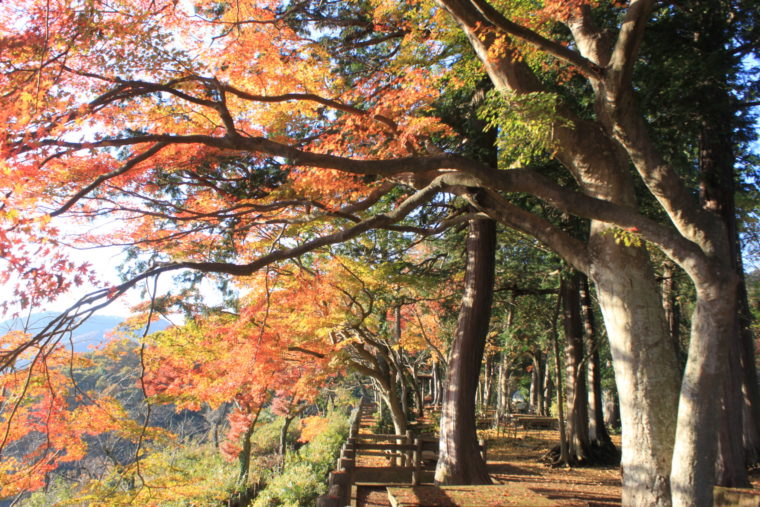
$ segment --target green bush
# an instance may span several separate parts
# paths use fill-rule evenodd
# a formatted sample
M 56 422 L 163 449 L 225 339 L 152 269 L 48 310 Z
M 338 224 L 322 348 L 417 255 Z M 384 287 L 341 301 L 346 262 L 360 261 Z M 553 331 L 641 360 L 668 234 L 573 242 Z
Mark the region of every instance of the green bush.
M 324 492 L 325 487 L 324 480 L 318 476 L 308 462 L 290 464 L 281 474 L 273 478 L 264 490 L 257 496 L 254 506 L 259 507 L 277 506 L 282 505 L 291 506 L 310 505 L 311 501 Z
M 298 452 L 289 455 L 282 473 L 272 478 L 257 497 L 253 505 L 257 507 L 286 506 L 302 506 L 313 505 L 317 497 L 325 492 L 327 487 L 327 476 L 334 464 L 341 447 L 347 437 L 349 427 L 347 417 L 341 414 L 332 413 L 328 415 L 329 421 L 325 431 L 318 435 Z
M 381 401 L 378 405 L 377 417 L 374 424 L 371 429 L 372 433 L 385 434 L 391 434 L 395 433 L 395 429 L 390 412 Z

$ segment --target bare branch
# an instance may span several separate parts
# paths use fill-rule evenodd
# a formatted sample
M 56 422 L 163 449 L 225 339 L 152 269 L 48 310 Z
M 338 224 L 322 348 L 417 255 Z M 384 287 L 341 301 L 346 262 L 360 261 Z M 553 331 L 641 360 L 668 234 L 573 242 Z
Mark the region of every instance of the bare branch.
M 391 32 L 373 39 L 373 38 L 359 42 L 353 42 L 345 43 L 342 47 L 342 49 L 353 49 L 372 46 L 385 42 L 392 39 L 404 37 L 408 32 L 407 30 L 396 30 L 398 31 Z
M 621 26 L 612 54 L 608 68 L 608 86 L 612 85 L 615 96 L 619 94 L 623 88 L 629 86 L 636 57 L 647 21 L 654 4 L 654 0 L 632 0 Z
M 293 101 L 306 101 L 315 102 L 340 111 L 355 115 L 364 116 L 370 116 L 376 120 L 386 125 L 394 135 L 398 133 L 398 125 L 391 119 L 383 115 L 377 114 L 373 114 L 367 111 L 351 105 L 332 99 L 328 99 L 312 93 L 290 93 L 279 95 L 260 95 L 252 94 L 227 84 L 221 86 L 224 90 L 243 99 L 251 101 L 267 103 L 273 103 Z
M 581 73 L 588 77 L 597 79 L 601 77 L 603 69 L 580 54 L 552 40 L 548 39 L 528 28 L 513 22 L 507 18 L 497 10 L 486 0 L 470 0 L 470 2 L 488 22 L 500 30 L 508 34 L 519 38 L 533 45 L 538 49 L 578 68 Z
M 587 247 L 581 242 L 547 221 L 514 205 L 495 192 L 487 192 L 484 197 L 479 199 L 478 203 L 482 204 L 491 217 L 511 227 L 534 237 L 551 249 L 577 270 L 588 273 L 591 263 Z
M 299 352 L 319 358 L 324 358 L 326 354 L 324 354 L 297 346 L 291 346 L 286 350 L 290 351 Z

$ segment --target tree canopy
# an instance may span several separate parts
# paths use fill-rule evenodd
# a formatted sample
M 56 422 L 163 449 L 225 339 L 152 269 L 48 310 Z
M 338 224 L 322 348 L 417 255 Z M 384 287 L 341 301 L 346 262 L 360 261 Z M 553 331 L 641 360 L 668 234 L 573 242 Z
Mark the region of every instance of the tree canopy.
M 171 351 L 147 388 L 171 394 L 174 381 L 189 404 L 214 392 L 199 370 L 218 368 L 213 377 L 251 409 L 269 392 L 248 389 L 251 379 L 272 378 L 286 386 L 304 372 L 279 351 L 284 345 L 323 356 L 350 336 L 354 354 L 361 355 L 361 340 L 383 332 L 377 308 L 430 315 L 438 311 L 415 284 L 382 271 L 378 260 L 417 263 L 415 245 L 446 230 L 489 218 L 534 239 L 594 282 L 610 343 L 623 419 L 624 502 L 648 504 L 710 504 L 714 479 L 721 377 L 731 363 L 754 373 L 754 358 L 729 355 L 742 303 L 736 245 L 735 184 L 752 185 L 747 123 L 756 100 L 757 78 L 741 70 L 757 52 L 757 6 L 752 2 L 719 2 L 720 17 L 713 15 L 711 2 L 657 3 L 650 0 L 608 1 L 360 0 L 227 2 L 22 0 L 0 6 L 0 149 L 2 153 L 0 252 L 6 267 L 0 281 L 14 284 L 17 300 L 35 306 L 93 278 L 90 267 L 63 246 L 121 245 L 131 250 L 131 260 L 123 283 L 87 295 L 34 336 L 4 338 L 0 367 L 11 372 L 30 357 L 51 357 L 62 333 L 141 282 L 168 273 L 187 277 L 187 271 L 234 277 L 245 299 L 235 320 L 220 315 L 181 335 L 187 346 L 207 353 L 203 367 L 171 371 L 184 357 Z M 687 275 L 696 293 L 687 362 L 682 376 L 672 345 L 648 248 L 663 253 Z M 293 303 L 314 310 L 315 319 L 296 322 L 287 312 Z M 344 325 L 341 339 L 311 343 L 326 328 Z M 343 279 L 324 286 L 324 272 Z M 312 374 L 325 375 L 321 364 L 311 363 Z M 250 360 L 260 353 L 280 362 Z

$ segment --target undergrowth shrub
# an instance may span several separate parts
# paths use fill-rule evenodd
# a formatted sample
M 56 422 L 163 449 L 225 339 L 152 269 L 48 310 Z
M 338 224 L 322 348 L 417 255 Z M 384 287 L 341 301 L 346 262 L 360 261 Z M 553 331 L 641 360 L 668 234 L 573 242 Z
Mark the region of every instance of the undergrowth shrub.
M 260 492 L 253 505 L 257 507 L 290 506 L 303 506 L 314 505 L 317 497 L 325 492 L 327 488 L 327 477 L 339 453 L 341 446 L 347 437 L 349 428 L 348 420 L 345 415 L 333 412 L 327 415 L 327 423 L 323 432 L 316 436 L 297 452 L 288 455 L 283 471 L 270 479 L 265 489 Z

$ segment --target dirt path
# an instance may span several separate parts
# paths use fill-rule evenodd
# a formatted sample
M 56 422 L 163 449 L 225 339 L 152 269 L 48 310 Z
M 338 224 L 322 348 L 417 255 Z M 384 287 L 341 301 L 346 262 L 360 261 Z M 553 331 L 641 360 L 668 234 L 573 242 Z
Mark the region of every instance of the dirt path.
M 409 482 L 410 478 L 405 473 L 401 473 L 390 467 L 388 459 L 378 456 L 368 456 L 360 454 L 357 458 L 355 482 L 360 483 L 378 482 L 393 483 Z M 372 487 L 359 485 L 355 487 L 352 496 L 352 505 L 372 507 L 382 507 L 391 506 L 385 486 Z M 360 425 L 359 434 L 371 433 L 376 421 L 374 415 L 375 405 L 365 405 L 360 416 Z
M 548 467 L 540 462 L 541 456 L 558 441 L 557 431 L 544 431 L 518 432 L 516 438 L 497 437 L 494 430 L 480 431 L 480 436 L 487 440 L 489 472 L 495 484 L 516 483 L 551 500 L 554 505 L 573 506 L 621 506 L 621 494 L 620 473 L 618 467 L 607 467 L 560 469 Z M 408 482 L 406 475 L 389 467 L 387 458 L 372 456 L 358 456 L 357 471 L 361 470 L 361 483 L 371 476 L 373 482 Z M 370 507 L 391 506 L 384 486 L 361 486 L 354 489 L 354 505 Z M 369 433 L 374 421 L 372 412 L 368 409 L 363 415 L 360 433 Z M 433 477 L 431 472 L 423 478 L 423 483 L 431 483 Z
M 558 431 L 545 431 L 519 432 L 516 439 L 496 438 L 495 431 L 483 431 L 481 435 L 487 439 L 489 452 L 488 459 L 489 471 L 494 482 L 505 484 L 512 482 L 518 482 L 529 489 L 554 501 L 556 505 L 591 506 L 612 506 L 621 505 L 621 489 L 620 472 L 618 467 L 560 468 L 551 468 L 540 462 L 540 458 L 558 442 Z M 619 446 L 619 438 L 612 438 Z

